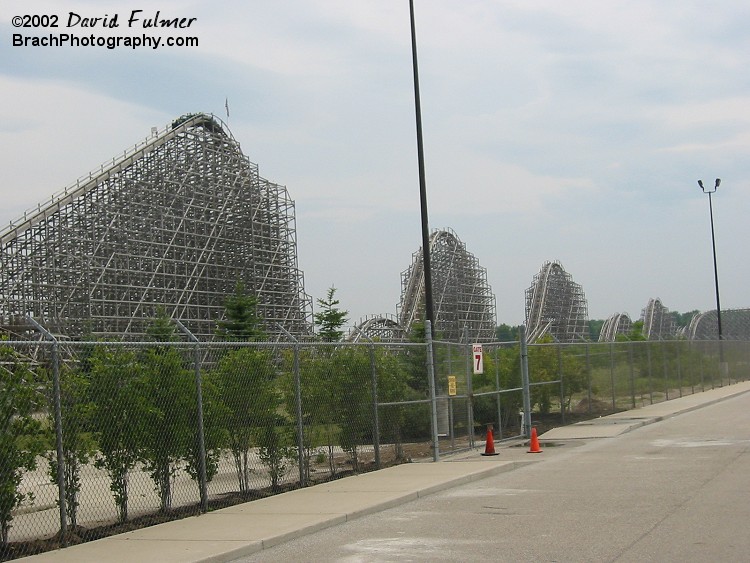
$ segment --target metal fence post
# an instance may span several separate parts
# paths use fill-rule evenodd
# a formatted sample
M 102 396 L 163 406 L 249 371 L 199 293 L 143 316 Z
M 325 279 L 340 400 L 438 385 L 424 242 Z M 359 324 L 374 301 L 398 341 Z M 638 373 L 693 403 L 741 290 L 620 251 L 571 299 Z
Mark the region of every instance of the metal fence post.
M 558 343 L 557 345 L 558 367 L 558 376 L 560 383 L 560 400 L 561 420 L 561 424 L 565 424 L 565 415 L 564 392 L 564 376 L 563 372 L 562 349 L 562 344 Z
M 695 371 L 694 367 L 690 371 L 691 392 L 695 395 Z M 693 345 L 692 341 L 688 341 L 688 358 L 693 358 Z M 702 370 L 698 370 L 701 371 L 701 378 L 702 380 Z
M 372 397 L 373 423 L 373 438 L 374 458 L 376 469 L 381 469 L 379 427 L 378 398 L 377 377 L 376 363 L 375 358 L 374 343 L 368 338 L 370 341 L 370 345 L 369 349 L 370 353 Z
M 653 394 L 652 373 L 651 350 L 651 343 L 647 341 L 646 344 L 647 361 L 648 375 L 648 382 L 649 390 L 650 404 L 653 404 Z
M 526 327 L 522 324 L 519 328 L 521 372 L 522 379 L 524 414 L 524 433 L 525 437 L 530 438 L 531 432 L 531 409 L 530 384 L 528 366 L 528 352 L 526 336 Z
M 65 475 L 65 468 L 62 426 L 61 395 L 59 349 L 59 344 L 56 338 L 45 328 L 32 317 L 26 317 L 29 321 L 43 336 L 51 341 L 52 368 L 53 382 L 53 396 L 57 467 L 56 476 L 57 480 L 61 546 L 65 547 L 67 543 L 67 521 Z
M 446 432 L 450 437 L 450 449 L 451 451 L 455 450 L 455 433 L 454 406 L 455 397 L 449 394 L 447 397 L 447 428 Z M 453 346 L 449 344 L 444 347 L 447 357 L 447 375 L 454 375 L 453 364 L 453 356 L 452 352 Z M 459 364 L 460 366 L 460 358 L 458 358 Z M 440 434 L 439 429 L 437 434 Z
M 293 353 L 295 389 L 295 400 L 297 431 L 298 464 L 301 488 L 307 486 L 307 474 L 305 471 L 304 448 L 304 424 L 302 410 L 301 381 L 300 368 L 300 353 L 299 344 L 295 338 L 293 346 Z
M 587 387 L 588 409 L 587 409 L 589 416 L 592 412 L 592 376 L 590 358 L 590 347 L 588 342 L 586 342 L 585 347 L 586 368 L 587 374 Z
M 369 353 L 371 372 L 371 390 L 372 400 L 373 422 L 373 438 L 374 460 L 376 469 L 381 469 L 379 430 L 378 395 L 377 380 L 377 376 L 374 341 L 365 334 L 359 328 L 355 327 L 358 333 L 369 342 Z
M 729 369 L 729 363 L 730 362 L 726 361 L 726 357 L 725 355 L 725 360 L 723 366 L 722 364 L 722 369 L 726 372 L 727 376 L 727 385 L 731 385 L 732 383 L 732 373 Z M 732 356 L 731 352 L 733 347 L 732 343 L 728 343 L 729 345 L 730 356 Z M 724 343 L 722 343 L 723 347 Z
M 681 348 L 682 346 L 681 341 L 676 341 L 675 344 L 677 351 L 677 367 L 678 377 L 679 393 L 679 397 L 683 397 L 683 388 L 682 374 L 681 361 Z
M 468 328 L 464 325 L 462 338 L 465 342 L 466 356 L 467 356 L 466 367 L 467 409 L 467 431 L 469 443 L 469 447 L 473 448 L 475 444 L 474 428 L 473 401 L 474 401 L 472 376 L 473 372 L 473 349 L 472 345 L 469 341 L 468 334 Z
M 208 511 L 207 477 L 206 460 L 205 436 L 204 429 L 204 416 L 202 390 L 201 361 L 201 356 L 200 343 L 196 340 L 194 355 L 194 363 L 197 405 L 198 412 L 197 421 L 197 434 L 199 454 L 199 485 L 201 501 L 201 509 L 204 513 Z
M 496 398 L 497 417 L 498 439 L 502 439 L 503 435 L 502 424 L 502 411 L 500 390 L 501 390 L 499 366 L 500 360 L 499 353 L 500 349 L 499 345 L 495 349 L 495 389 L 497 391 Z
M 428 319 L 425 323 L 426 363 L 431 409 L 431 428 L 433 448 L 433 461 L 439 461 L 439 446 L 438 429 L 437 410 L 436 387 L 435 375 L 433 357 L 433 353 L 432 330 L 431 323 Z
M 61 399 L 60 366 L 59 357 L 59 345 L 55 338 L 52 345 L 52 360 L 53 374 L 55 422 L 57 467 L 57 472 L 56 476 L 58 481 L 59 503 L 61 542 L 63 546 L 67 546 L 67 516 L 65 478 L 65 466 L 63 446 Z
M 301 379 L 300 372 L 299 347 L 299 341 L 281 325 L 277 323 L 278 328 L 293 342 L 293 363 L 295 394 L 295 414 L 297 430 L 298 466 L 300 487 L 305 487 L 307 484 L 307 473 L 305 469 L 304 440 L 304 426 L 302 404 Z
M 667 342 L 663 340 L 660 340 L 661 346 L 661 360 L 662 368 L 664 372 L 664 398 L 667 402 L 669 399 L 669 371 L 667 368 Z
M 200 500 L 201 512 L 208 512 L 207 476 L 206 461 L 207 455 L 205 445 L 204 420 L 202 389 L 200 340 L 189 331 L 179 319 L 173 319 L 181 331 L 185 334 L 195 343 L 194 352 L 194 371 L 196 391 L 197 409 L 197 434 L 199 465 L 199 482 Z
M 612 400 L 612 410 L 616 412 L 616 392 L 615 387 L 614 364 L 614 343 L 610 343 L 609 349 L 610 355 L 610 377 Z
M 630 374 L 630 380 L 631 400 L 632 408 L 636 409 L 635 390 L 634 360 L 633 346 L 635 345 L 633 341 L 629 341 L 628 344 L 629 364 Z

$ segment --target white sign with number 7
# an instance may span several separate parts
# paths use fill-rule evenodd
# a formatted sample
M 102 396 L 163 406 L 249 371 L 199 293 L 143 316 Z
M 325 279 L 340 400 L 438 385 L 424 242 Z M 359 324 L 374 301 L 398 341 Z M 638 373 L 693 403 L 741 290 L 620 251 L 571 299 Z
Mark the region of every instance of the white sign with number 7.
M 473 352 L 473 374 L 483 374 L 484 370 L 483 365 L 483 353 L 482 344 L 472 344 Z

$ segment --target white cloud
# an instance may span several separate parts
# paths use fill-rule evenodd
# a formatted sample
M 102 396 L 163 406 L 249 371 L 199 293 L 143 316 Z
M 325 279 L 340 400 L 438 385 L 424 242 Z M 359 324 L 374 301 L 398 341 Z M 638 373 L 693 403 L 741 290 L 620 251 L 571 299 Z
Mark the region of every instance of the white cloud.
M 162 128 L 166 117 L 132 104 L 124 103 L 77 88 L 73 85 L 52 81 L 19 79 L 0 77 L 0 86 L 7 101 L 0 106 L 0 144 L 4 166 L 2 195 L 4 201 L 0 224 L 4 224 L 73 183 L 77 179 L 146 137 L 152 125 Z

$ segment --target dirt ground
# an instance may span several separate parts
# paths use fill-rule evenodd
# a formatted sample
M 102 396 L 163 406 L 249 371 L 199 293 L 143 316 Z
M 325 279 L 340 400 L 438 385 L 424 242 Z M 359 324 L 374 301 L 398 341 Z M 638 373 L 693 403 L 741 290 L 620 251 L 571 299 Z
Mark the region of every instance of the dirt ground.
M 154 513 L 130 518 L 126 523 L 113 523 L 89 528 L 82 526 L 68 529 L 65 538 L 65 545 L 73 545 L 98 539 L 200 514 L 200 504 L 196 503 L 188 506 L 173 507 L 168 513 Z M 64 546 L 59 533 L 50 538 L 22 541 L 10 542 L 4 547 L 0 546 L 0 562 L 58 549 Z M 248 494 L 232 493 L 222 495 L 208 500 L 208 512 L 293 490 L 300 486 L 296 483 L 281 483 L 277 491 L 272 491 L 270 487 L 252 490 Z M 336 464 L 337 470 L 335 476 L 331 478 L 328 462 L 313 465 L 310 478 L 310 486 L 334 479 L 339 479 L 355 473 L 346 454 L 336 454 Z M 381 468 L 409 462 L 414 458 L 431 456 L 430 444 L 405 444 L 404 449 L 404 459 L 395 461 L 392 455 L 386 455 L 381 463 Z M 360 472 L 376 471 L 373 452 L 364 452 L 359 455 Z

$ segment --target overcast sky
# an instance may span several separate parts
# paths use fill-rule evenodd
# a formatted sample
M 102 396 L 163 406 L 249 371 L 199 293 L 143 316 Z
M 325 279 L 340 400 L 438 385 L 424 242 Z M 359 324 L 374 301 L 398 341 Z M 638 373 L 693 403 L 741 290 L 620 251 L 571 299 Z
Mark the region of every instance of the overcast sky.
M 712 187 L 717 176 L 723 181 L 713 200 L 722 309 L 750 307 L 747 288 L 750 266 L 741 250 L 750 240 L 750 6 L 747 0 L 697 1 L 415 0 L 415 5 L 430 229 L 452 228 L 485 269 L 497 300 L 498 323 L 519 324 L 524 321 L 524 292 L 545 261 L 558 260 L 587 294 L 590 319 L 627 311 L 635 321 L 650 298 L 659 297 L 670 310 L 714 309 L 715 303 L 708 202 L 696 180 Z M 0 152 L 2 160 L 0 226 L 17 217 L 82 176 L 185 113 L 208 112 L 223 118 L 262 177 L 287 187 L 296 204 L 298 254 L 307 292 L 317 300 L 333 285 L 352 322 L 366 315 L 395 313 L 401 290 L 401 275 L 422 243 L 408 0 L 243 0 L 133 2 L 0 0 Z M 126 27 L 131 11 L 149 4 L 140 17 L 197 18 L 190 26 L 171 35 L 199 37 L 199 46 L 188 48 L 13 47 L 12 34 L 143 35 L 144 29 Z M 57 30 L 13 28 L 12 16 L 58 14 Z M 119 29 L 67 27 L 70 11 L 82 17 L 118 16 Z

